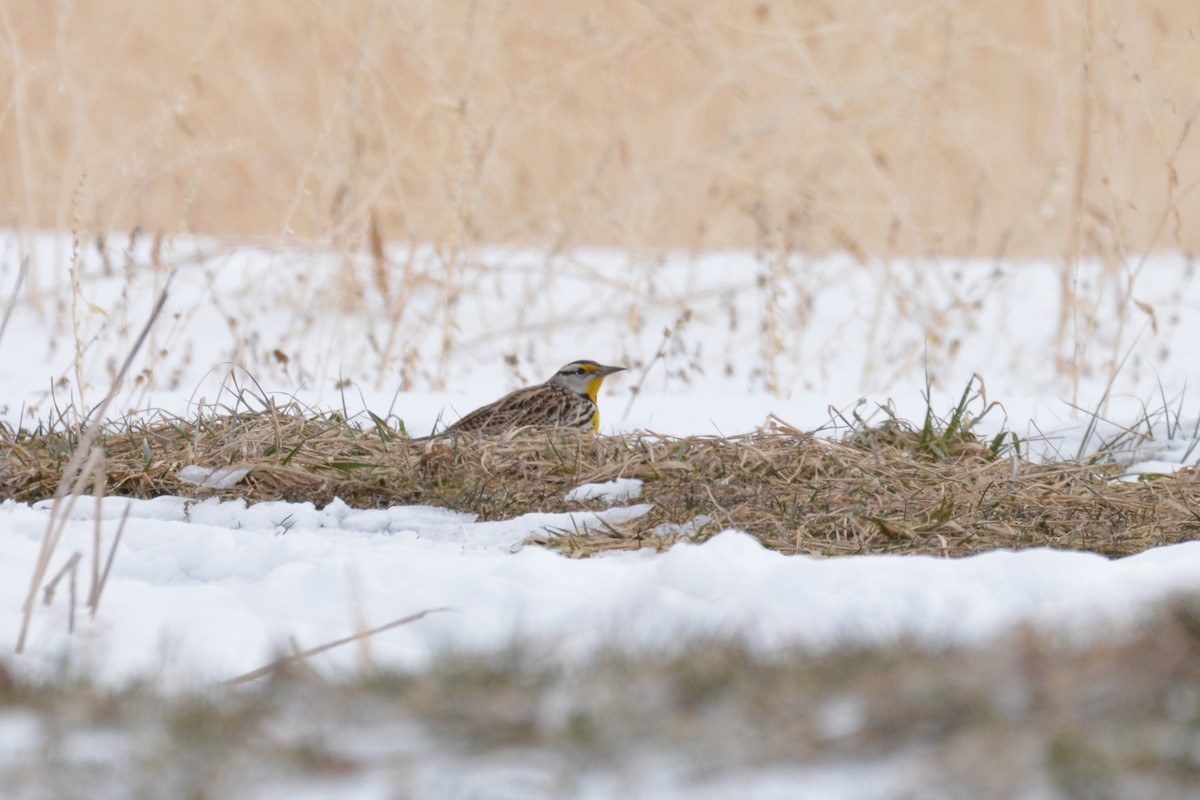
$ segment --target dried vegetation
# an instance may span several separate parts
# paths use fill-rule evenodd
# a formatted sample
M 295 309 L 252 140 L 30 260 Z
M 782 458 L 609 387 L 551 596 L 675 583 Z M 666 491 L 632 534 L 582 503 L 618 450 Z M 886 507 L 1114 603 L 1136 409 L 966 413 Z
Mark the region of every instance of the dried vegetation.
M 680 540 L 701 541 L 730 526 L 749 532 L 774 551 L 831 556 L 867 553 L 918 553 L 958 556 L 999 548 L 1051 547 L 1085 549 L 1116 557 L 1196 537 L 1200 527 L 1191 472 L 1136 482 L 1116 481 L 1120 469 L 1101 460 L 1038 462 L 1021 456 L 1021 443 L 1006 432 L 986 440 L 977 435 L 965 400 L 944 419 L 929 413 L 920 427 L 890 415 L 881 425 L 845 420 L 842 429 L 819 437 L 774 420 L 754 433 L 732 437 L 668 437 L 649 433 L 593 437 L 518 430 L 502 436 L 410 439 L 399 422 L 372 415 L 366 424 L 338 415 L 260 401 L 254 411 L 245 395 L 237 406 L 187 419 L 159 416 L 108 423 L 96 439 L 105 456 L 91 487 L 106 494 L 148 498 L 164 495 L 298 501 L 323 505 L 337 498 L 360 508 L 426 503 L 500 520 L 526 513 L 598 509 L 600 501 L 568 501 L 567 492 L 578 485 L 631 477 L 644 481 L 639 502 L 651 505 L 646 514 L 619 525 L 589 520 L 577 528 L 542 531 L 533 540 L 581 557 L 605 550 L 668 546 Z M 33 502 L 53 496 L 78 442 L 77 429 L 5 431 L 0 440 L 0 494 Z M 248 469 L 241 481 L 221 489 L 184 481 L 180 469 L 191 466 Z

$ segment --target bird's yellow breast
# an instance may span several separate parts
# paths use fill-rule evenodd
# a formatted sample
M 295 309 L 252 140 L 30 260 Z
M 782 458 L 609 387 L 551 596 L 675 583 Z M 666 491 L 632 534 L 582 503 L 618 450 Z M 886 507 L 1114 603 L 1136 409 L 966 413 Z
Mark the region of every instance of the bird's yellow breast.
M 596 403 L 599 389 L 603 382 L 604 376 L 600 376 L 592 379 L 587 386 L 587 392 L 588 396 L 593 403 Z
M 598 392 L 603 382 L 605 376 L 601 375 L 592 379 L 587 386 L 587 395 L 593 404 L 594 408 L 592 418 L 592 423 L 593 431 L 598 431 L 599 427 L 600 419 L 597 403 Z

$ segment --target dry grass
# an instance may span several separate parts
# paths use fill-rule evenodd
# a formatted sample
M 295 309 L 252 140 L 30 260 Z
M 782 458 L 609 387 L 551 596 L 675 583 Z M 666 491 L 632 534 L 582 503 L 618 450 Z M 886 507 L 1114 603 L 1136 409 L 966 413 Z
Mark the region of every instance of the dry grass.
M 984 3 L 856 0 L 842 3 L 736 2 L 423 2 L 395 4 L 348 0 L 320 3 L 148 2 L 63 3 L 11 0 L 0 11 L 0 227 L 191 232 L 288 239 L 313 236 L 351 252 L 368 253 L 374 237 L 434 243 L 447 254 L 481 242 L 532 242 L 553 248 L 593 243 L 627 247 L 743 247 L 820 252 L 836 249 L 884 259 L 900 254 L 1039 255 L 1073 260 L 1082 252 L 1122 261 L 1128 252 L 1198 248 L 1200 231 L 1181 222 L 1200 215 L 1200 148 L 1185 145 L 1200 99 L 1200 8 L 1191 0 Z
M 1200 216 L 1200 154 L 1191 129 L 1200 104 L 1200 7 L 1190 0 L 983 3 L 861 0 L 832 4 L 697 2 L 379 2 L 348 0 L 318 3 L 160 2 L 53 3 L 13 0 L 0 6 L 0 227 L 19 230 L 0 250 L 0 278 L 29 255 L 29 278 L 14 302 L 56 319 L 55 340 L 88 347 L 89 314 L 118 322 L 139 287 L 152 282 L 142 248 L 117 241 L 116 230 L 153 245 L 153 268 L 175 263 L 175 233 L 198 232 L 267 245 L 282 266 L 269 302 L 294 313 L 288 323 L 257 322 L 260 309 L 213 297 L 230 338 L 229 357 L 272 383 L 323 385 L 344 360 L 301 339 L 359 315 L 360 383 L 443 388 L 455 360 L 508 358 L 514 374 L 544 369 L 564 324 L 591 329 L 597 320 L 627 320 L 625 329 L 599 331 L 628 364 L 645 363 L 641 332 L 698 304 L 695 295 L 663 293 L 656 279 L 665 249 L 753 248 L 756 258 L 731 326 L 758 331 L 752 387 L 783 395 L 795 385 L 791 369 L 829 286 L 813 256 L 834 251 L 875 271 L 873 356 L 887 339 L 889 310 L 923 329 L 911 353 L 927 352 L 934 371 L 952 360 L 962 330 L 996 305 L 978 267 L 947 277 L 928 258 L 945 254 L 1008 261 L 1032 255 L 1059 265 L 1058 323 L 1051 353 L 1078 403 L 1082 379 L 1117 367 L 1147 321 L 1167 341 L 1178 315 L 1146 301 L 1147 252 L 1200 250 L 1200 228 L 1182 223 Z M 467 338 L 461 321 L 501 284 L 520 321 L 503 321 L 504 352 L 489 351 L 496 329 Z M 540 314 L 556 286 L 586 279 L 603 295 L 599 311 Z M 144 378 L 156 388 L 177 384 L 190 355 L 155 347 Z M 613 246 L 629 263 L 620 280 L 569 260 L 586 245 Z M 483 257 L 482 244 L 533 244 L 546 260 L 536 275 L 504 249 Z M 729 353 L 698 352 L 694 341 L 714 317 L 700 314 L 678 344 L 708 368 Z M 911 361 L 891 365 L 881 353 L 864 368 L 863 385 L 888 385 Z M 42 247 L 31 231 L 71 230 L 72 250 Z M 121 273 L 128 282 L 119 299 L 93 300 L 95 285 Z M 222 241 L 210 250 L 214 286 L 227 252 Z M 892 267 L 900 256 L 916 256 L 915 281 Z M 75 371 L 74 402 L 85 407 L 85 375 Z M 73 288 L 56 297 L 69 257 Z M 313 268 L 331 252 L 337 269 Z
M 765 546 L 782 552 L 833 555 L 868 553 L 923 553 L 958 556 L 999 548 L 1051 547 L 1085 549 L 1116 557 L 1195 537 L 1200 529 L 1191 474 L 1132 483 L 1116 481 L 1114 464 L 1070 462 L 1036 463 L 1020 457 L 1007 436 L 982 441 L 961 413 L 915 426 L 893 418 L 878 426 L 849 428 L 838 442 L 776 424 L 745 436 L 672 438 L 650 434 L 601 438 L 516 431 L 503 437 L 412 440 L 377 417 L 364 427 L 332 414 L 263 405 L 252 411 L 248 402 L 239 410 L 189 419 L 159 418 L 110 423 L 99 433 L 105 494 L 149 498 L 164 495 L 302 501 L 323 505 L 338 497 L 356 508 L 426 503 L 500 520 L 525 513 L 599 508 L 591 502 L 567 502 L 564 494 L 577 485 L 630 477 L 645 481 L 640 501 L 653 505 L 649 514 L 627 524 L 543 532 L 534 539 L 573 555 L 702 540 L 731 525 L 755 535 Z M 0 495 L 27 502 L 52 497 L 79 439 L 77 430 L 7 432 L 0 442 Z M 228 489 L 205 489 L 180 479 L 181 467 L 248 467 L 247 477 Z
M 1020 631 L 982 648 L 931 652 L 902 645 L 843 649 L 820 655 L 784 651 L 764 660 L 736 641 L 689 642 L 659 654 L 604 653 L 576 667 L 564 667 L 546 644 L 518 643 L 499 655 L 442 654 L 425 670 L 334 678 L 292 670 L 235 691 L 220 687 L 182 696 L 162 696 L 146 685 L 113 692 L 68 679 L 49 686 L 25 685 L 0 667 L 0 719 L 25 732 L 16 750 L 0 752 L 0 791 L 36 785 L 56 796 L 231 796 L 302 784 L 347 790 L 364 779 L 396 796 L 561 797 L 596 796 L 588 781 L 626 787 L 670 778 L 694 789 L 731 776 L 741 786 L 760 769 L 768 776 L 822 779 L 826 794 L 835 776 L 850 797 L 861 779 L 878 797 L 881 776 L 891 781 L 892 796 L 1009 797 L 1083 798 L 1192 797 L 1200 768 L 1195 745 L 1200 723 L 1200 606 L 1184 597 L 1122 639 L 1069 648 L 1038 632 Z M 105 743 L 105 758 L 95 758 L 96 743 Z

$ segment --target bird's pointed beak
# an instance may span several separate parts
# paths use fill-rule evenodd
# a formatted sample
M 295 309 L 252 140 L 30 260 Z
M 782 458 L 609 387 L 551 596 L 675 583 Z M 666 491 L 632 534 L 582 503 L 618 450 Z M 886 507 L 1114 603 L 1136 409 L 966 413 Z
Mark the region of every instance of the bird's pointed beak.
M 602 374 L 606 376 L 614 373 L 626 370 L 628 368 L 617 366 L 602 366 L 601 370 Z

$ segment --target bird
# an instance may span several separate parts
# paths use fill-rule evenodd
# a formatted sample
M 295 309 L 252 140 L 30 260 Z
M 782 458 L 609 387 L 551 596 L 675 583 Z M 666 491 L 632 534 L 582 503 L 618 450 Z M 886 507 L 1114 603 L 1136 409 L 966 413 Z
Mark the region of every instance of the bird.
M 468 433 L 496 433 L 519 427 L 596 431 L 599 427 L 599 413 L 597 403 L 597 395 L 605 376 L 627 369 L 623 367 L 604 365 L 591 360 L 578 360 L 566 364 L 544 383 L 519 389 L 490 404 L 470 412 L 444 430 L 441 435 Z

